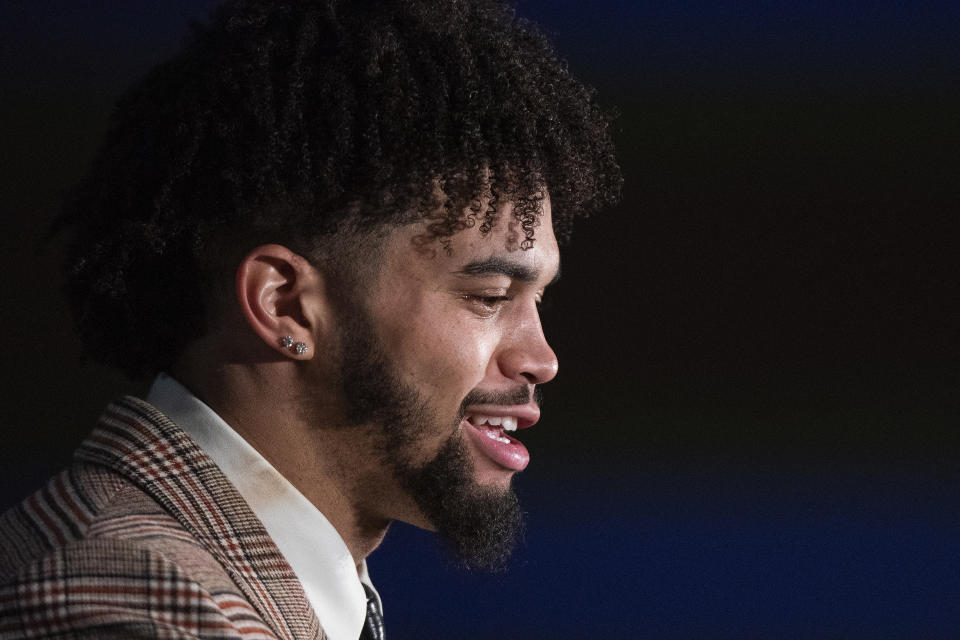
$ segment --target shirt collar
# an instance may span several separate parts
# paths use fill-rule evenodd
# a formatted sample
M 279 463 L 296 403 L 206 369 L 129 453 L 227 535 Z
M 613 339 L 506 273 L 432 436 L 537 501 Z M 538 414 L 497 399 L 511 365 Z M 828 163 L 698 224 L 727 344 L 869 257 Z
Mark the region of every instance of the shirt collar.
M 382 609 L 379 596 L 370 581 L 365 560 L 361 565 L 359 575 L 353 557 L 339 534 L 322 513 L 259 453 L 211 409 L 172 377 L 162 373 L 155 379 L 146 400 L 183 429 L 220 468 L 257 516 L 299 579 L 309 600 L 329 640 L 355 640 L 360 634 L 366 615 L 366 597 L 361 582 L 371 587 Z

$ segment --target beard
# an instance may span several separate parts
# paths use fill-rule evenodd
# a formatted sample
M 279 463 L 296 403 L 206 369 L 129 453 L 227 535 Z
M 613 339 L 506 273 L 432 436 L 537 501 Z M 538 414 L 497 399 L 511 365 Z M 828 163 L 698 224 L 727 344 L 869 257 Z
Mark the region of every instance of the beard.
M 480 486 L 474 479 L 474 466 L 459 426 L 465 415 L 465 407 L 474 404 L 506 402 L 505 395 L 515 403 L 528 402 L 527 389 L 512 394 L 490 393 L 474 390 L 465 397 L 457 415 L 443 420 L 415 388 L 401 380 L 396 368 L 386 355 L 364 310 L 353 306 L 347 329 L 341 332 L 341 371 L 348 421 L 353 425 L 374 424 L 379 426 L 377 449 L 383 463 L 435 528 L 440 546 L 453 563 L 463 568 L 490 571 L 502 571 L 524 529 L 523 513 L 513 489 Z M 414 460 L 423 436 L 438 432 L 438 426 L 451 434 L 432 459 L 418 464 Z

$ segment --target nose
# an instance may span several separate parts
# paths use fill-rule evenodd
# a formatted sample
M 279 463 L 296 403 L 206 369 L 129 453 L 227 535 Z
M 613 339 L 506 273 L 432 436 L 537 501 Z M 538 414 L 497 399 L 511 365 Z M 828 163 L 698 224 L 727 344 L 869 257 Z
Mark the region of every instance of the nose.
M 546 340 L 538 314 L 534 311 L 534 316 L 519 329 L 499 356 L 501 372 L 510 379 L 526 384 L 543 384 L 553 379 L 558 372 L 558 361 L 556 355 Z

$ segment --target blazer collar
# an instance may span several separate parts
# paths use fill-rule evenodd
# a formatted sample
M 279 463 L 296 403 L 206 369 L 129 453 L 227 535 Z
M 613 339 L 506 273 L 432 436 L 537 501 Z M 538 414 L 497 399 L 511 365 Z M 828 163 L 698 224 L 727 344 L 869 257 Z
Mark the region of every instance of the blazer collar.
M 300 640 L 322 638 L 322 630 L 295 574 L 246 503 L 213 462 L 186 433 L 151 405 L 137 398 L 127 396 L 107 407 L 96 428 L 77 451 L 76 458 L 81 461 L 107 466 L 132 481 L 161 504 L 215 556 L 278 637 Z

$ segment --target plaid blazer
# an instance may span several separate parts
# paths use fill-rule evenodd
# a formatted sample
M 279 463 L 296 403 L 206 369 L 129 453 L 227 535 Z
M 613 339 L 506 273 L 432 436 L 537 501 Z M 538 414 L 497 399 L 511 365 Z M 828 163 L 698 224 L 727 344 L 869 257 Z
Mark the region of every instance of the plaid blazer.
M 94 431 L 77 450 L 72 465 L 51 479 L 47 485 L 0 517 L 0 638 L 220 638 L 321 639 L 325 636 L 295 574 L 252 511 L 214 463 L 180 428 L 146 402 L 127 396 L 108 407 Z

